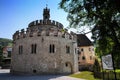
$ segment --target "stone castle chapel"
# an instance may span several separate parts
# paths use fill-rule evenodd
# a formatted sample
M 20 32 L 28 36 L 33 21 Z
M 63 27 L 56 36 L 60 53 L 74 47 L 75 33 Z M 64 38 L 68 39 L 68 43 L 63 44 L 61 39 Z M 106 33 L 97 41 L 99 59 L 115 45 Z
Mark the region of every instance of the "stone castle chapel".
M 16 31 L 13 36 L 13 47 L 11 63 L 11 73 L 19 73 L 42 74 L 60 74 L 69 73 L 73 73 L 78 71 L 78 60 L 77 47 L 76 36 L 73 32 L 69 33 L 68 32 L 66 29 L 63 29 L 63 25 L 60 23 L 56 21 L 52 20 L 50 20 L 50 9 L 49 9 L 46 7 L 43 11 L 43 20 L 37 20 L 30 23 L 29 23 L 28 27 L 26 31 L 23 29 L 20 31 Z

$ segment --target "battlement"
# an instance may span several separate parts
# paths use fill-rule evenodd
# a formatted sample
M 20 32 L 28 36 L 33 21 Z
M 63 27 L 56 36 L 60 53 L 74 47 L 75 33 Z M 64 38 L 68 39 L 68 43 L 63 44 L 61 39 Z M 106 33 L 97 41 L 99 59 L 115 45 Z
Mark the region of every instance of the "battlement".
M 38 20 L 34 21 L 30 23 L 29 23 L 28 27 L 30 27 L 38 25 L 52 25 L 56 26 L 60 29 L 64 28 L 62 27 L 64 26 L 60 23 L 56 21 L 52 20 Z
M 23 30 L 22 28 L 21 31 L 16 31 L 13 36 L 13 40 L 15 41 L 16 40 L 25 38 L 29 37 L 33 37 L 38 36 L 36 37 L 44 36 L 48 36 L 59 37 L 72 40 L 76 40 L 76 34 L 73 34 L 73 32 L 71 33 L 65 32 L 67 31 L 57 30 L 46 30 L 38 31 L 40 30 L 36 31 L 31 31 L 28 27 L 25 32 L 24 28 Z

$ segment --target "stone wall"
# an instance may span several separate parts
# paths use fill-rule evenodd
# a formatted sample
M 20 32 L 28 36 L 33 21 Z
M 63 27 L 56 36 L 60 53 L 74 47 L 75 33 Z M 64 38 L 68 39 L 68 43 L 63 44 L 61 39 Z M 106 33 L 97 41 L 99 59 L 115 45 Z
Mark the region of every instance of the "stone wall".
M 48 74 L 55 74 L 76 72 L 78 68 L 79 67 L 74 67 L 75 63 L 74 59 L 75 58 L 73 57 L 78 55 L 74 53 L 74 48 L 78 47 L 76 46 L 78 45 L 73 45 L 73 41 L 75 40 L 64 38 L 52 36 L 35 36 L 33 37 L 20 38 L 16 40 L 14 40 L 13 52 L 12 57 L 12 61 L 11 72 L 14 73 L 29 73 Z M 33 44 L 37 44 L 37 49 L 36 54 L 31 54 L 31 45 Z M 49 53 L 49 46 L 50 44 L 54 44 L 55 46 L 55 53 Z M 23 53 L 21 54 L 19 54 L 19 46 L 22 45 L 23 47 Z M 70 46 L 70 54 L 66 53 L 66 45 Z M 66 63 L 69 62 L 68 66 L 66 68 Z

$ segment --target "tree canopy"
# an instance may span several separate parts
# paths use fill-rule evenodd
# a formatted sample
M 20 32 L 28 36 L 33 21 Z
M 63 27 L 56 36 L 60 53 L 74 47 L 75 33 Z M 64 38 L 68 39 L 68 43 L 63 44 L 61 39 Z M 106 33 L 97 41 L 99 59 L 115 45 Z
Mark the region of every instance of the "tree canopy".
M 97 44 L 97 53 L 102 54 L 100 55 L 112 53 L 116 56 L 115 57 L 116 61 L 119 61 L 118 54 L 120 57 L 120 0 L 61 0 L 61 2 L 59 4 L 60 8 L 62 8 L 65 12 L 69 13 L 68 14 L 67 18 L 70 24 L 70 27 L 79 28 L 77 27 L 81 28 L 81 26 L 90 26 L 92 25 L 91 31 L 92 33 L 92 37 Z
M 3 61 L 4 57 L 3 56 L 3 48 L 7 46 L 12 46 L 12 40 L 3 38 L 0 38 L 0 66 L 2 66 L 4 62 Z
M 12 46 L 12 40 L 11 39 L 1 38 L 0 39 L 0 46 Z

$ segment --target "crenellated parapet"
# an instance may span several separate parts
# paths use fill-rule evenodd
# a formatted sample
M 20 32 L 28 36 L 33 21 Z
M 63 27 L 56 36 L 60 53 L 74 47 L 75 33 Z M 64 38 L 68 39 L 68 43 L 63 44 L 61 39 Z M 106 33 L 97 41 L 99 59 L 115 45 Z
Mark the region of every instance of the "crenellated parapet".
M 64 28 L 62 27 L 64 26 L 60 23 L 56 21 L 52 20 L 38 20 L 34 21 L 30 23 L 29 23 L 28 27 L 30 27 L 38 25 L 52 25 L 58 27 L 60 29 Z
M 50 36 L 55 37 L 59 37 L 67 39 L 74 40 L 77 38 L 75 37 L 76 35 L 72 33 L 68 33 L 67 31 L 61 29 L 57 30 L 52 29 L 50 30 L 45 30 L 39 31 L 41 30 L 31 31 L 30 28 L 27 28 L 26 31 L 23 29 L 19 30 L 21 31 L 16 31 L 13 36 L 13 40 L 15 41 L 16 40 L 30 37 L 36 37 L 47 36 L 45 37 Z
M 13 39 L 14 41 L 20 39 L 31 37 L 35 37 L 46 36 L 59 37 L 72 40 L 76 40 L 76 36 L 75 35 L 77 34 L 72 33 L 68 33 L 67 29 L 63 29 L 63 25 L 60 23 L 56 21 L 47 19 L 42 19 L 44 20 L 37 20 L 30 23 L 29 24 L 27 29 L 26 30 L 22 29 L 20 31 L 16 31 L 13 36 Z

